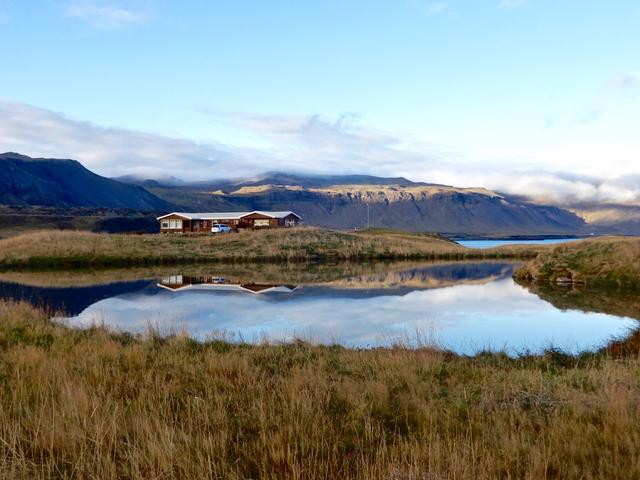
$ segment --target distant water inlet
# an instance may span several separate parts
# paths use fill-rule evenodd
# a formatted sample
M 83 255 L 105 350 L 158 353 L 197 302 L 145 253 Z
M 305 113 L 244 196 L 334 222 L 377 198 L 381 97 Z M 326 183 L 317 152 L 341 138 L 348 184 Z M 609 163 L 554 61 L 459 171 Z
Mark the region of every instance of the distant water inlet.
M 566 243 L 580 240 L 577 238 L 554 238 L 552 239 L 535 239 L 515 240 L 511 239 L 497 240 L 459 240 L 456 242 L 467 248 L 478 249 L 483 249 L 494 248 L 502 246 L 519 245 L 549 245 Z
M 637 321 L 624 315 L 588 312 L 562 304 L 560 308 L 516 284 L 511 277 L 516 264 L 493 262 L 374 266 L 348 275 L 332 275 L 330 271 L 322 274 L 322 281 L 314 281 L 304 272 L 285 272 L 256 277 L 231 275 L 214 267 L 208 272 L 169 273 L 149 278 L 61 287 L 6 280 L 0 284 L 0 297 L 25 300 L 67 313 L 58 319 L 78 328 L 105 323 L 116 329 L 142 333 L 151 326 L 165 332 L 186 330 L 197 339 L 220 338 L 236 342 L 289 341 L 300 338 L 313 342 L 367 348 L 400 343 L 409 346 L 434 345 L 468 355 L 484 349 L 505 350 L 513 354 L 527 351 L 538 352 L 551 346 L 574 352 L 597 348 L 613 338 L 623 336 L 638 325 Z

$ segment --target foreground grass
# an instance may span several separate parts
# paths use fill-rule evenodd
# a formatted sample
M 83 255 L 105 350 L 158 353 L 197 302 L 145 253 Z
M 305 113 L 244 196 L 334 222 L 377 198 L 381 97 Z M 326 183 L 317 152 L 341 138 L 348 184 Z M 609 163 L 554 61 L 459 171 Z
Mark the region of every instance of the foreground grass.
M 352 350 L 296 343 L 288 345 L 231 345 L 220 342 L 197 343 L 184 336 L 138 338 L 101 329 L 75 330 L 47 322 L 45 314 L 24 304 L 0 303 L 0 478 L 262 478 L 489 479 L 502 478 L 615 479 L 640 478 L 640 367 L 638 334 L 623 343 L 627 346 L 572 358 L 554 350 L 543 355 L 513 359 L 500 354 L 459 357 L 429 348 L 407 349 Z
M 466 249 L 451 241 L 431 235 L 395 232 L 370 232 L 348 233 L 309 228 L 245 231 L 235 234 L 217 236 L 205 235 L 129 235 L 103 234 L 75 231 L 41 231 L 0 240 L 0 267 L 66 267 L 146 265 L 205 262 L 210 261 L 241 262 L 276 262 L 280 261 L 297 262 L 319 260 L 444 259 L 483 258 L 531 258 L 538 250 L 516 248 L 479 251 Z
M 520 281 L 533 283 L 544 283 L 569 282 L 574 284 L 604 287 L 640 288 L 640 238 L 609 237 L 570 243 L 542 252 L 539 256 L 522 267 L 516 272 L 515 277 Z

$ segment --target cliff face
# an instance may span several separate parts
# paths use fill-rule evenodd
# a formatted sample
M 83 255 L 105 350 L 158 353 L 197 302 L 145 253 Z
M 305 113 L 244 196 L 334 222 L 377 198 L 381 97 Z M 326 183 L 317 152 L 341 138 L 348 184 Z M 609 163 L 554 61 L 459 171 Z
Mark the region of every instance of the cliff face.
M 368 217 L 370 226 L 417 231 L 428 231 L 452 234 L 487 235 L 550 235 L 583 233 L 584 221 L 573 213 L 556 207 L 535 205 L 511 200 L 495 192 L 482 189 L 465 189 L 445 186 L 421 184 L 405 185 L 340 185 L 326 186 L 266 185 L 241 185 L 234 189 L 227 188 L 210 191 L 193 188 L 148 187 L 157 195 L 169 201 L 201 210 L 225 209 L 230 210 L 292 210 L 302 216 L 305 223 L 331 228 L 349 229 L 366 227 Z

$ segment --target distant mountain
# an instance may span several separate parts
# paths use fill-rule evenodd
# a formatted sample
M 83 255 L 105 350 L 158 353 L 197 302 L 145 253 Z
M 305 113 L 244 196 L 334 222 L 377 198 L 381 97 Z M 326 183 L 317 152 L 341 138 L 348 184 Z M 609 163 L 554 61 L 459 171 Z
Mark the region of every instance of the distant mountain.
M 343 229 L 362 228 L 367 226 L 367 217 L 371 226 L 419 231 L 429 231 L 454 235 L 491 236 L 522 235 L 572 235 L 585 233 L 585 221 L 573 213 L 554 206 L 535 205 L 481 188 L 459 188 L 434 184 L 413 182 L 404 178 L 385 178 L 361 175 L 329 176 L 311 176 L 284 174 L 275 172 L 251 179 L 211 181 L 181 185 L 163 185 L 158 182 L 144 182 L 145 187 L 168 202 L 187 206 L 190 210 L 205 211 L 262 210 L 292 210 L 301 215 L 306 224 Z
M 640 235 L 640 205 L 582 203 L 579 203 L 565 207 L 585 220 L 592 232 L 596 233 Z
M 123 183 L 100 176 L 87 169 L 75 160 L 31 158 L 14 152 L 0 154 L 0 205 L 33 205 L 59 207 L 96 207 L 162 211 L 175 208 L 170 203 L 159 198 L 142 187 Z
M 249 178 L 218 179 L 188 182 L 172 176 L 168 177 L 158 177 L 150 179 L 131 175 L 115 177 L 114 180 L 137 185 L 148 186 L 180 187 L 204 190 L 219 190 L 229 193 L 245 187 L 270 185 L 281 186 L 295 186 L 307 188 L 319 188 L 340 185 L 391 185 L 402 186 L 431 185 L 424 183 L 413 182 L 403 177 L 380 177 L 368 175 L 306 175 L 278 172 L 269 172 Z
M 96 175 L 74 160 L 34 159 L 15 153 L 0 154 L 0 205 L 66 208 L 101 208 L 167 212 L 176 210 L 205 211 L 292 210 L 302 216 L 305 224 L 338 229 L 362 228 L 368 226 L 434 232 L 457 236 L 485 236 L 576 235 L 612 233 L 640 234 L 640 207 L 622 207 L 614 205 L 585 205 L 569 208 L 533 203 L 522 196 L 516 197 L 481 188 L 463 188 L 411 181 L 402 177 L 387 178 L 364 175 L 307 175 L 278 172 L 271 172 L 251 178 L 188 182 L 172 177 L 145 179 L 130 176 L 110 179 Z M 146 230 L 156 225 L 153 216 L 128 213 L 135 226 L 125 225 L 127 229 Z M 117 232 L 122 224 L 108 226 Z M 150 225 L 141 225 L 142 218 Z

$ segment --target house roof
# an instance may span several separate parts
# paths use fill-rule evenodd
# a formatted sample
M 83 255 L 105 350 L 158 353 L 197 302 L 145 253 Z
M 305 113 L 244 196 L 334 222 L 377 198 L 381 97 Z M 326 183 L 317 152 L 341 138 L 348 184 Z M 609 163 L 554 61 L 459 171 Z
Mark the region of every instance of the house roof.
M 301 217 L 291 211 L 254 211 L 249 213 L 254 213 L 261 214 L 266 216 L 270 216 L 274 218 L 284 218 L 290 215 L 293 215 L 300 219 Z
M 252 214 L 259 214 L 273 218 L 284 218 L 290 215 L 294 215 L 298 218 L 302 218 L 300 216 L 291 211 L 250 211 L 246 212 L 174 212 L 158 217 L 157 221 L 173 215 L 179 216 L 191 220 L 236 220 Z

